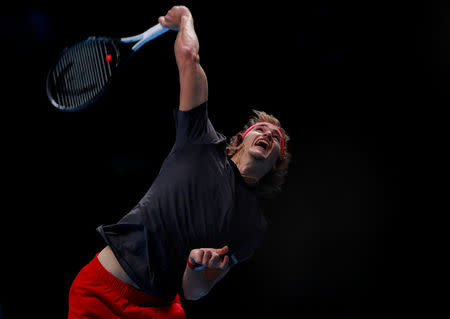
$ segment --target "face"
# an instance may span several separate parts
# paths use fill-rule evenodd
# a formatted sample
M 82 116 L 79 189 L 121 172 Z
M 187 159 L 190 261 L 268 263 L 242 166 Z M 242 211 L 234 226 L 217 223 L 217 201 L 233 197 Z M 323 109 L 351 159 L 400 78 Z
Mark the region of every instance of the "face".
M 264 174 L 268 172 L 272 169 L 280 155 L 282 139 L 277 129 L 269 125 L 263 124 L 256 126 L 245 135 L 243 142 L 245 150 L 254 158 L 257 163 L 267 170 Z

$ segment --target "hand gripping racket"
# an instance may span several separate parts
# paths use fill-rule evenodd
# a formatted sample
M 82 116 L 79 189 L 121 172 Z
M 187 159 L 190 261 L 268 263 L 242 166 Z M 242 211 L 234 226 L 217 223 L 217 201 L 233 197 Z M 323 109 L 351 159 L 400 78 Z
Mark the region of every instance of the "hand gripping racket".
M 96 101 L 106 90 L 111 82 L 112 77 L 118 72 L 132 55 L 146 43 L 169 30 L 160 24 L 157 24 L 143 33 L 135 36 L 117 39 L 106 37 L 90 37 L 86 40 L 67 48 L 63 51 L 49 71 L 46 85 L 48 97 L 53 106 L 63 111 L 77 111 L 90 105 Z

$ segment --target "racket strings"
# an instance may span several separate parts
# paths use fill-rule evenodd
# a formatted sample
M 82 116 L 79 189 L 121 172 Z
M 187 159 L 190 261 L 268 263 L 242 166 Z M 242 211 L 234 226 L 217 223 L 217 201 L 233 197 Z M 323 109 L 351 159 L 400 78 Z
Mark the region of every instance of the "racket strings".
M 94 38 L 79 44 L 67 50 L 61 57 L 55 66 L 50 77 L 50 93 L 59 108 L 68 110 L 79 107 L 90 102 L 97 97 L 108 83 L 112 76 L 113 68 L 111 64 L 111 58 L 106 59 L 107 56 L 114 56 L 117 63 L 117 53 L 115 48 L 111 41 L 104 39 Z

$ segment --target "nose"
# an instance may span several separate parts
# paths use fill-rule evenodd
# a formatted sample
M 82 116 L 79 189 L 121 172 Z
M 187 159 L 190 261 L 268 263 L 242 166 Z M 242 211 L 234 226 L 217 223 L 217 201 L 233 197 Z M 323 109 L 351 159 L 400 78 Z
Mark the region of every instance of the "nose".
M 263 134 L 268 137 L 269 141 L 272 141 L 273 137 L 272 132 L 271 131 L 267 131 Z

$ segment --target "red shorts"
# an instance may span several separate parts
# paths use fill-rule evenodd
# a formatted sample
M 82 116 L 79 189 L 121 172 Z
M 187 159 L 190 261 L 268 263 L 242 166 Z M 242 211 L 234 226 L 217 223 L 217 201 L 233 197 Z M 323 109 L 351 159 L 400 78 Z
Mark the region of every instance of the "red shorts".
M 172 301 L 167 301 L 154 297 L 131 286 L 118 279 L 111 274 L 102 266 L 97 257 L 98 253 L 94 259 L 79 272 L 72 284 L 69 294 L 69 319 L 82 318 L 131 318 L 135 319 L 144 318 L 185 319 L 185 314 L 180 301 L 179 295 Z

